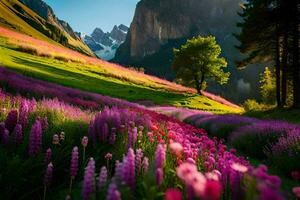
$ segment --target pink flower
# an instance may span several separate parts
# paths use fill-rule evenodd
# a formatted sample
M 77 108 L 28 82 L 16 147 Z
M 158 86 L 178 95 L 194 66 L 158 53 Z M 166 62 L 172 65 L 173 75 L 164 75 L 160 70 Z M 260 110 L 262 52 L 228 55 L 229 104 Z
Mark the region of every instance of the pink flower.
M 217 170 L 213 170 L 212 172 L 209 172 L 205 174 L 206 178 L 210 180 L 219 181 L 221 177 L 221 173 Z
M 184 180 L 187 175 L 191 173 L 197 172 L 197 168 L 196 165 L 195 165 L 188 163 L 185 163 L 181 164 L 181 165 L 177 167 L 176 171 L 177 175 L 180 179 Z
M 181 191 L 180 191 L 177 189 L 173 188 L 169 188 L 165 193 L 165 200 L 182 200 L 182 195 Z
M 88 137 L 86 136 L 85 135 L 82 139 L 81 143 L 84 148 L 86 148 L 88 144 Z
M 233 163 L 231 166 L 232 169 L 238 172 L 245 173 L 248 171 L 248 168 L 245 166 L 241 164 L 237 163 Z
M 171 152 L 177 156 L 180 156 L 182 151 L 183 151 L 183 148 L 181 144 L 176 142 L 174 142 L 169 145 Z
M 54 136 L 53 134 L 52 140 L 52 144 L 56 145 L 60 143 L 59 142 L 60 140 L 58 135 L 56 133 Z
M 194 172 L 187 175 L 185 179 L 187 185 L 193 186 L 192 187 L 194 191 L 195 195 L 199 197 L 203 195 L 206 183 L 206 179 L 204 175 L 202 173 L 198 172 Z
M 296 197 L 299 198 L 300 198 L 300 186 L 296 187 L 295 186 L 292 190 Z
M 299 180 L 300 179 L 300 175 L 299 171 L 292 171 L 291 173 L 291 177 L 295 180 Z
M 106 161 L 107 160 L 111 160 L 112 158 L 112 154 L 111 153 L 107 153 L 105 156 Z

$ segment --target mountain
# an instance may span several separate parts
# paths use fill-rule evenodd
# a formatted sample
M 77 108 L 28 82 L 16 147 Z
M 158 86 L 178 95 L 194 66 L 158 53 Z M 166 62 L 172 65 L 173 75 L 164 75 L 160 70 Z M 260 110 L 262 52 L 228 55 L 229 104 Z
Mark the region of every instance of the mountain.
M 122 24 L 118 26 L 115 25 L 112 30 L 111 32 L 104 33 L 103 29 L 97 28 L 95 29 L 91 35 L 86 35 L 82 37 L 84 41 L 89 47 L 98 57 L 103 59 L 106 60 L 111 60 L 115 55 L 116 50 L 118 49 L 121 44 L 125 41 L 127 34 L 129 28 Z
M 174 75 L 171 69 L 171 64 L 173 57 L 172 49 L 180 47 L 186 40 L 194 36 L 203 35 L 214 35 L 222 48 L 222 53 L 229 63 L 229 70 L 232 74 L 232 78 L 228 86 L 222 87 L 212 84 L 208 89 L 214 92 L 220 93 L 231 99 L 238 101 L 243 101 L 239 97 L 247 98 L 254 95 L 258 96 L 257 91 L 251 89 L 251 87 L 256 88 L 258 83 L 257 78 L 253 78 L 253 74 L 246 72 L 238 72 L 233 62 L 241 56 L 234 46 L 238 43 L 232 34 L 239 31 L 235 24 L 241 19 L 237 13 L 239 12 L 242 0 L 146 0 L 141 0 L 137 5 L 134 17 L 125 41 L 118 49 L 115 56 L 114 61 L 123 65 L 138 66 L 143 66 L 146 73 L 156 75 L 173 81 Z M 242 91 L 244 95 L 236 95 L 238 90 Z
M 31 36 L 38 39 L 53 43 L 58 43 L 71 49 L 78 51 L 87 55 L 94 56 L 94 54 L 84 42 L 77 36 L 68 23 L 64 21 L 57 18 L 54 13 L 51 7 L 47 5 L 44 1 L 40 0 L 0 0 L 0 26 L 14 30 Z

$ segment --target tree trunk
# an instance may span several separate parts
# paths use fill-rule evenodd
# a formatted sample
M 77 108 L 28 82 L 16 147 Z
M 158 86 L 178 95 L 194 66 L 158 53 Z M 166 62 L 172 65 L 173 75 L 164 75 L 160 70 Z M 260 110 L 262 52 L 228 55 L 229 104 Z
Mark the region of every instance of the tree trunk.
M 206 74 L 202 73 L 200 83 L 200 91 L 203 90 L 203 84 L 205 79 L 205 75 Z
M 276 95 L 277 107 L 281 107 L 282 106 L 281 101 L 280 91 L 280 87 L 281 83 L 280 85 L 281 80 L 280 73 L 280 47 L 279 43 L 280 43 L 279 39 L 279 35 L 277 32 L 276 45 L 276 56 L 275 60 L 276 64 L 275 62 L 276 67 L 275 65 L 276 82 Z
M 281 98 L 281 102 L 282 106 L 284 106 L 286 105 L 287 91 L 287 82 L 288 64 L 287 62 L 288 58 L 288 30 L 287 28 L 289 27 L 286 27 L 285 32 L 283 38 L 283 44 L 282 61 L 281 65 L 282 71 L 282 76 L 281 93 L 282 97 Z
M 294 97 L 293 107 L 300 108 L 300 75 L 299 56 L 299 11 L 299 5 L 296 0 L 295 3 L 293 5 L 293 18 L 291 19 L 294 19 L 293 26 L 293 99 Z
M 194 75 L 195 86 L 197 91 L 197 93 L 201 95 L 201 90 L 200 86 L 199 77 L 198 75 Z

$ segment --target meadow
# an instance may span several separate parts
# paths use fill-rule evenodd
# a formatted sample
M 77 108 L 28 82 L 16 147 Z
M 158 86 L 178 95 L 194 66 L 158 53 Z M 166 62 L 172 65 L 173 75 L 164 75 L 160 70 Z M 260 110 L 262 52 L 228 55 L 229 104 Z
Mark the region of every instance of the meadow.
M 228 148 L 223 141 L 209 136 L 204 129 L 199 129 L 175 119 L 134 105 L 129 105 L 125 102 L 111 107 L 99 107 L 99 109 L 72 105 L 59 99 L 64 99 L 58 96 L 54 99 L 48 98 L 35 99 L 29 96 L 35 96 L 34 92 L 27 90 L 27 98 L 5 92 L 0 93 L 0 128 L 1 138 L 0 153 L 1 164 L 0 169 L 1 199 L 81 199 L 168 199 L 196 198 L 205 199 L 239 199 L 243 197 L 250 199 L 283 199 L 291 196 L 291 192 L 282 190 L 280 177 L 269 174 L 266 165 L 254 167 L 244 157 L 238 156 L 235 149 Z M 96 104 L 100 103 L 91 99 Z
M 184 87 L 180 85 L 132 70 L 94 58 L 83 55 L 77 52 L 42 41 L 0 27 L 0 49 L 1 57 L 0 61 L 2 66 L 13 70 L 23 75 L 35 78 L 86 91 L 92 92 L 136 102 L 142 103 L 179 106 L 181 107 L 194 108 L 219 113 L 238 113 L 243 111 L 242 108 L 229 102 L 222 98 L 211 94 L 202 96 L 196 94 L 194 89 Z
M 106 199 L 110 200 L 129 199 L 163 199 L 170 200 L 193 199 L 215 200 L 222 199 L 248 199 L 277 200 L 299 198 L 300 167 L 299 162 L 300 127 L 294 117 L 289 118 L 292 123 L 279 120 L 262 119 L 241 115 L 243 108 L 215 95 L 205 92 L 201 96 L 196 94 L 195 90 L 130 69 L 87 56 L 63 47 L 9 30 L 5 28 L 0 28 L 0 164 L 0 199 Z

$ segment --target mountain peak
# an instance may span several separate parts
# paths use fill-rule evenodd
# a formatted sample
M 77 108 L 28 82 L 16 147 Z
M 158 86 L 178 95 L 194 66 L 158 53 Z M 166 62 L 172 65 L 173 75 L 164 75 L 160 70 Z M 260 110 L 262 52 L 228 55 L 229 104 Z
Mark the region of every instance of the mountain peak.
M 84 42 L 94 51 L 97 56 L 105 60 L 110 60 L 115 57 L 115 53 L 118 47 L 125 41 L 129 28 L 123 24 L 119 24 L 121 25 L 115 25 L 111 31 L 112 32 L 106 32 L 106 33 L 100 28 L 95 28 L 93 32 L 89 37 L 87 34 L 84 38 Z

